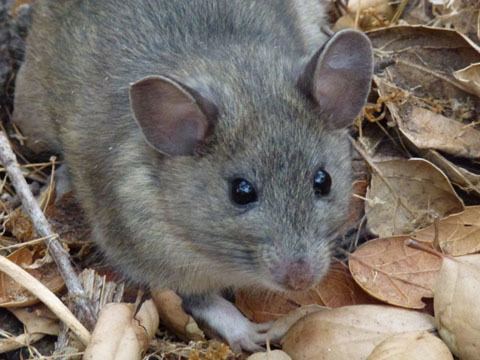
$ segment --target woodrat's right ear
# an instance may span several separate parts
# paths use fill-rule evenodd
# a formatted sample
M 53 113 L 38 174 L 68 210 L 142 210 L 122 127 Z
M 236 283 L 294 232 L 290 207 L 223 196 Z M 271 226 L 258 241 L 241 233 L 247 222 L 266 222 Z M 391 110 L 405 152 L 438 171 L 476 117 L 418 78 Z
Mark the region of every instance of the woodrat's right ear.
M 131 109 L 134 117 L 148 144 L 163 154 L 174 156 L 186 156 L 195 154 L 196 150 L 203 144 L 213 128 L 212 109 L 210 104 L 210 111 L 206 112 L 202 105 L 207 103 L 206 99 L 202 99 L 200 95 L 179 82 L 163 76 L 149 76 L 131 84 L 129 92 Z
M 343 128 L 349 126 L 365 104 L 369 93 L 373 74 L 373 53 L 370 40 L 361 32 L 353 30 L 342 30 L 334 35 L 312 58 L 305 68 L 298 82 L 298 86 L 305 94 L 316 102 L 321 112 L 328 114 L 325 118 L 330 128 Z

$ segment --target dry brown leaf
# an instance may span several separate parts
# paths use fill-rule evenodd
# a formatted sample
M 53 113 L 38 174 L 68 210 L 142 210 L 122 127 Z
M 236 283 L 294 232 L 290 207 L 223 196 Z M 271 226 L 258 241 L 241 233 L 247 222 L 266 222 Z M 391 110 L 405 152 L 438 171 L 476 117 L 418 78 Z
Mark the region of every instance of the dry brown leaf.
M 12 234 L 18 241 L 23 242 L 31 240 L 36 237 L 35 231 L 32 223 L 29 217 L 22 211 L 21 207 L 19 207 L 10 214 L 6 223 L 5 224 L 5 228 L 12 233 Z
M 469 193 L 475 193 L 476 195 L 480 195 L 480 174 L 475 173 L 459 164 L 456 164 L 446 158 L 438 152 L 434 150 L 428 150 L 422 153 L 422 157 L 430 161 L 443 171 L 454 185 Z
M 48 263 L 34 269 L 29 267 L 38 259 L 42 257 L 42 251 L 28 249 L 27 247 L 23 247 L 9 255 L 7 258 L 18 265 L 22 266 L 25 270 L 41 282 L 53 292 L 56 293 L 63 289 L 64 283 L 55 263 Z M 0 307 L 23 307 L 32 305 L 38 303 L 39 300 L 27 290 L 21 287 L 9 277 L 0 272 Z
M 476 95 L 476 96 L 480 97 L 480 63 L 476 63 L 470 65 L 463 69 L 458 70 L 453 73 L 456 79 L 464 84 L 465 87 L 469 89 L 471 93 Z
M 366 213 L 370 231 L 382 237 L 387 237 L 392 235 L 409 233 L 418 228 L 424 227 L 432 223 L 435 218 L 461 212 L 464 208 L 462 200 L 457 196 L 452 186 L 446 177 L 439 169 L 429 162 L 423 159 L 412 159 L 406 160 L 400 159 L 374 163 L 377 169 L 372 175 L 370 187 L 367 192 Z
M 415 106 L 410 106 L 404 105 L 400 114 L 398 116 L 398 126 L 402 134 L 419 149 L 436 149 L 455 156 L 469 158 L 480 158 L 480 131 L 432 111 Z
M 449 347 L 452 353 L 463 360 L 477 360 L 480 353 L 480 308 L 479 304 L 480 292 L 480 255 L 471 255 L 452 259 L 445 257 L 443 263 L 434 291 L 434 302 L 436 326 L 441 337 Z
M 453 28 L 462 33 L 477 41 L 480 40 L 480 8 L 478 5 L 478 0 L 450 0 L 446 1 L 442 0 L 429 0 L 433 3 L 437 3 L 435 7 L 436 18 L 438 25 Z
M 83 359 L 86 360 L 129 360 L 142 359 L 141 355 L 145 351 L 159 324 L 158 313 L 152 301 L 148 299 L 141 307 L 135 317 L 133 304 L 119 303 L 110 303 L 103 307 L 101 311 L 89 345 L 86 348 Z
M 90 227 L 88 226 L 83 214 L 83 211 L 76 199 L 73 192 L 68 192 L 55 202 L 47 207 L 45 214 L 54 231 L 59 235 L 63 242 L 76 242 L 80 241 L 84 242 L 90 239 Z
M 0 339 L 0 354 L 2 354 L 19 349 L 23 347 L 28 346 L 35 343 L 40 340 L 46 335 L 42 334 L 35 334 L 31 335 L 27 334 L 23 334 L 13 337 Z
M 393 305 L 416 309 L 423 309 L 426 304 L 422 301 L 423 297 L 429 298 L 433 296 L 432 290 L 441 266 L 441 258 L 427 252 L 411 248 L 405 245 L 408 236 L 393 237 L 371 240 L 359 247 L 354 253 L 350 255 L 349 262 L 350 271 L 357 282 L 364 290 L 376 298 Z
M 426 242 L 433 242 L 435 237 L 436 229 L 438 230 L 437 239 L 440 247 L 444 253 L 454 256 L 460 256 L 480 252 L 480 206 L 470 206 L 465 208 L 465 211 L 459 214 L 449 216 L 439 221 L 437 227 L 435 224 L 423 229 L 417 231 L 411 235 L 413 239 Z
M 241 289 L 235 294 L 236 305 L 242 312 L 246 316 L 252 321 L 261 323 L 277 319 L 287 314 L 301 306 L 315 304 L 330 307 L 336 307 L 359 304 L 366 304 L 376 302 L 361 289 L 352 278 L 347 268 L 341 262 L 336 262 L 331 267 L 329 272 L 319 285 L 312 289 L 304 292 L 276 293 L 266 290 L 259 290 Z
M 198 326 L 194 319 L 183 310 L 182 304 L 182 300 L 174 291 L 166 289 L 159 289 L 152 291 L 152 297 L 163 325 L 164 325 L 171 331 L 181 338 L 187 340 L 200 341 L 205 339 L 205 335 Z
M 372 351 L 374 347 L 390 336 L 399 333 L 415 331 L 432 331 L 434 327 L 434 319 L 429 315 L 410 310 L 378 305 L 355 305 L 317 312 L 304 317 L 291 328 L 283 340 L 283 350 L 294 359 L 311 360 L 365 360 Z
M 469 64 L 480 62 L 480 56 L 479 47 L 465 36 L 453 30 L 424 26 L 412 26 L 402 25 L 371 31 L 367 34 L 371 40 L 375 50 L 376 62 L 380 64 L 389 64 L 382 73 L 377 74 L 375 81 L 379 78 L 393 85 L 412 96 L 424 107 L 432 107 L 432 99 L 438 100 L 444 107 L 442 113 L 449 117 L 456 114 L 454 107 L 459 108 L 463 107 L 473 110 L 480 103 L 480 99 L 470 94 L 468 88 L 455 79 L 452 72 L 466 68 Z
M 368 360 L 448 360 L 453 360 L 453 357 L 447 346 L 437 337 L 426 331 L 422 331 L 418 332 L 412 332 L 391 336 L 378 345 L 374 349 L 367 359 Z
M 60 332 L 60 326 L 58 318 L 47 308 L 43 305 L 37 305 L 37 306 L 26 308 L 10 308 L 9 311 L 25 326 L 27 334 L 41 334 L 58 336 Z

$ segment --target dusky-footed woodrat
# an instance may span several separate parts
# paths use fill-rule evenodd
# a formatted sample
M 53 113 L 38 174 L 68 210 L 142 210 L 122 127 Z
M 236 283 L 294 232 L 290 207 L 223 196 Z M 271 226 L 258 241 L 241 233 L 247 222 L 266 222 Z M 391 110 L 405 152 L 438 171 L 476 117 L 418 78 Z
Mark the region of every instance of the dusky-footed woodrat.
M 33 24 L 27 40 L 26 60 L 17 77 L 14 119 L 27 137 L 29 146 L 36 152 L 48 151 L 63 154 L 76 194 L 93 228 L 96 241 L 107 258 L 129 278 L 152 287 L 171 287 L 183 296 L 185 308 L 227 340 L 234 349 L 255 350 L 265 339 L 266 326 L 250 324 L 232 304 L 219 295 L 222 289 L 242 286 L 263 287 L 282 291 L 306 289 L 318 282 L 328 269 L 334 241 L 345 219 L 351 192 L 351 150 L 346 130 L 366 101 L 372 75 L 372 52 L 369 40 L 362 33 L 345 29 L 329 39 L 320 29 L 326 24 L 324 4 L 315 0 L 152 0 L 148 1 L 38 0 L 34 8 Z

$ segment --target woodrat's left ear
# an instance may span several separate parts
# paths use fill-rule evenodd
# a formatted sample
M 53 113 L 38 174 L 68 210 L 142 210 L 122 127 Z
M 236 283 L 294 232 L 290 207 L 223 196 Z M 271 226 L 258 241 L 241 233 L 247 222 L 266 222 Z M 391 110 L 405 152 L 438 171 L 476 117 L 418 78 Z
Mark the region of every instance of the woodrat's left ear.
M 320 51 L 315 54 L 305 68 L 298 82 L 300 88 L 317 103 L 321 112 L 329 115 L 324 118 L 330 128 L 343 128 L 349 126 L 365 104 L 370 88 L 373 71 L 373 54 L 370 40 L 361 32 L 353 30 L 344 30 L 335 34 Z

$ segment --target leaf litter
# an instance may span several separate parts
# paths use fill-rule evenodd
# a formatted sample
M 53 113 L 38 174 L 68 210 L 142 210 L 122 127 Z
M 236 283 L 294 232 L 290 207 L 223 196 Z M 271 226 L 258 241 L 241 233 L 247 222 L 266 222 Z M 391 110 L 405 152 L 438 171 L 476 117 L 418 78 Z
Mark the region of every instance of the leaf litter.
M 408 327 L 408 331 L 433 330 L 433 325 L 418 326 L 409 321 L 418 313 L 393 307 L 423 308 L 425 298 L 434 297 L 437 328 L 452 352 L 468 359 L 472 349 L 478 349 L 476 329 L 465 326 L 480 323 L 476 311 L 462 310 L 460 304 L 472 304 L 479 298 L 475 283 L 476 267 L 463 265 L 467 257 L 453 258 L 448 257 L 479 252 L 477 204 L 480 204 L 479 70 L 480 12 L 476 0 L 425 1 L 420 2 L 369 0 L 355 1 L 335 1 L 336 29 L 356 26 L 366 31 L 374 46 L 376 66 L 372 92 L 363 116 L 357 120 L 354 137 L 368 165 L 366 173 L 356 179 L 350 216 L 344 232 L 354 229 L 349 249 L 361 244 L 349 257 L 349 263 L 336 263 L 321 285 L 309 292 L 288 295 L 257 292 L 247 288 L 236 293 L 236 304 L 249 318 L 260 322 L 276 319 L 277 334 L 283 333 L 297 319 L 295 335 L 288 334 L 283 346 L 290 351 L 307 350 L 319 358 L 333 353 L 349 359 L 366 358 L 380 341 L 397 349 L 412 347 L 409 343 L 425 339 L 383 332 L 386 326 L 401 322 Z M 202 333 L 200 328 L 188 314 L 184 313 L 177 295 L 165 289 L 156 306 L 164 325 L 153 339 L 140 341 L 137 349 L 146 349 L 151 358 L 186 359 L 236 359 L 225 344 L 194 337 Z M 48 163 L 37 164 L 22 160 L 24 173 L 33 189 L 44 188 L 46 214 L 71 255 L 83 268 L 92 251 L 91 235 L 72 194 L 55 202 L 48 176 Z M 56 270 L 37 239 L 31 223 L 21 210 L 10 182 L 4 176 L 1 197 L 3 227 L 0 242 L 3 256 L 16 249 L 27 270 L 48 286 L 47 273 L 56 274 Z M 108 302 L 128 302 L 127 308 L 136 308 L 139 290 L 126 288 L 109 270 L 100 275 L 93 269 L 84 281 L 99 310 Z M 18 314 L 36 300 L 0 275 L 0 298 Z M 64 350 L 73 354 L 83 350 L 73 340 L 60 340 L 68 332 L 58 336 Z M 410 239 L 422 240 L 431 251 L 409 248 L 404 242 Z M 395 305 L 368 310 L 362 305 L 380 302 Z M 16 1 L 12 14 L 18 14 L 30 1 Z M 396 312 L 399 316 L 387 321 L 375 317 Z M 6 126 L 12 138 L 21 140 L 21 134 Z M 310 319 L 332 316 L 324 325 Z M 170 335 L 175 334 L 193 341 L 188 344 Z M 364 346 L 359 349 L 351 345 L 355 340 Z M 149 324 L 149 337 L 157 326 Z M 436 246 L 447 255 L 435 254 Z M 357 325 L 369 323 L 368 330 Z M 432 339 L 430 333 L 422 333 L 425 338 Z M 19 146 L 16 153 L 24 160 Z M 336 310 L 325 310 L 320 306 L 328 306 Z M 19 317 L 27 322 L 24 311 Z

